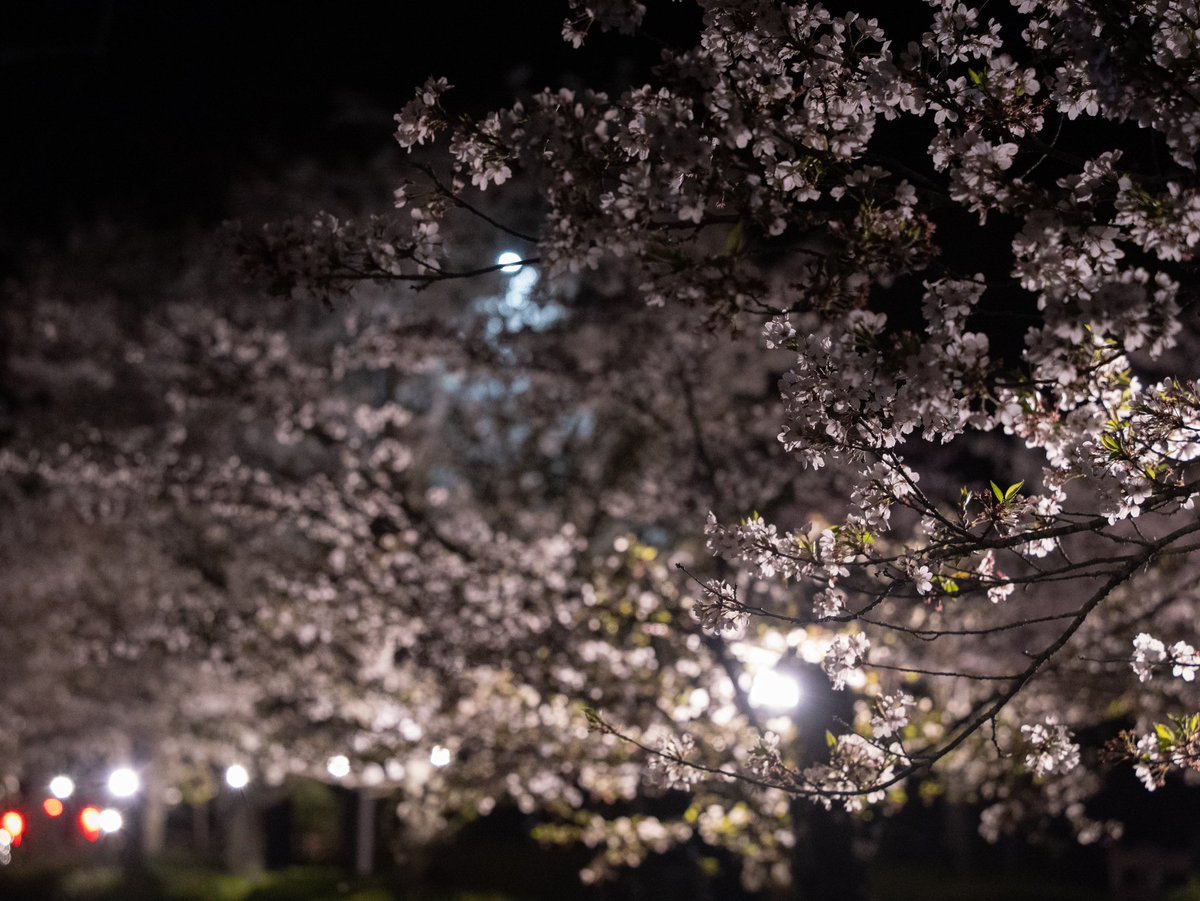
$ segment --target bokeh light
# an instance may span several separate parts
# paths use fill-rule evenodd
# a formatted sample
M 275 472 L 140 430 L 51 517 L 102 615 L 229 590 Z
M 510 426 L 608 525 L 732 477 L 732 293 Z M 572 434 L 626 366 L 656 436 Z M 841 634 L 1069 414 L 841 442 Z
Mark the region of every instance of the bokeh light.
M 49 785 L 49 790 L 54 797 L 61 800 L 65 800 L 73 795 L 75 788 L 75 783 L 69 776 L 63 775 L 59 775 L 51 779 Z
M 120 812 L 111 808 L 106 808 L 98 813 L 96 820 L 96 824 L 101 832 L 108 834 L 114 833 L 121 829 L 123 824 L 123 818 Z
M 522 267 L 520 264 L 522 257 L 517 253 L 510 251 L 504 251 L 496 258 L 496 264 L 502 267 L 500 271 L 507 274 L 513 274 L 519 272 Z
M 119 767 L 110 774 L 107 785 L 109 791 L 114 797 L 123 798 L 131 797 L 139 791 L 141 783 L 138 774 L 129 767 Z
M 773 669 L 767 669 L 758 673 L 754 678 L 749 694 L 749 702 L 753 707 L 775 710 L 785 710 L 795 708 L 800 703 L 801 693 L 799 682 L 793 677 Z
M 95 842 L 100 834 L 100 828 L 99 819 L 101 811 L 92 805 L 81 809 L 79 816 L 79 824 L 82 832 L 87 840 Z
M 233 764 L 226 769 L 224 778 L 228 787 L 235 790 L 240 790 L 245 788 L 249 784 L 250 778 L 249 773 L 245 767 L 239 764 Z
M 336 755 L 328 759 L 326 766 L 327 772 L 336 779 L 340 779 L 346 777 L 350 772 L 350 764 L 348 758 L 343 755 Z
M 0 820 L 0 826 L 9 836 L 14 843 L 25 832 L 25 821 L 23 816 L 17 811 L 11 810 L 4 813 Z

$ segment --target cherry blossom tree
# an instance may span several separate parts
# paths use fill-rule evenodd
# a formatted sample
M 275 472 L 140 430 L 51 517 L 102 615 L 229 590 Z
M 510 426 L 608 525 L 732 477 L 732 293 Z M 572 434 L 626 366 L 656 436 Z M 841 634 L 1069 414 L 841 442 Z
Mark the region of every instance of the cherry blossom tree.
M 547 818 L 540 837 L 595 846 L 588 880 L 688 841 L 739 853 L 748 885 L 787 882 L 791 866 L 853 818 L 935 791 L 978 807 L 987 838 L 1048 814 L 1066 819 L 1083 842 L 1118 836 L 1121 825 L 1089 814 L 1108 756 L 1123 757 L 1150 788 L 1195 764 L 1195 465 L 1198 419 L 1195 300 L 1189 281 L 1197 238 L 1195 9 L 1174 0 L 1138 6 L 1020 0 L 1003 10 L 940 2 L 912 5 L 896 23 L 817 5 L 702 1 L 700 33 L 680 38 L 645 84 L 615 93 L 547 89 L 483 117 L 458 116 L 449 84 L 431 77 L 397 117 L 396 139 L 414 164 L 383 214 L 314 213 L 238 233 L 244 267 L 272 292 L 307 298 L 287 305 L 191 275 L 118 334 L 33 305 L 9 364 L 31 380 L 97 386 L 165 404 L 157 420 L 91 423 L 53 440 L 31 425 L 4 448 L 3 471 L 20 492 L 31 478 L 52 486 L 99 541 L 134 509 L 172 595 L 206 600 L 139 611 L 139 646 L 159 639 L 168 611 L 196 610 L 174 628 L 180 677 L 228 680 L 228 718 L 212 734 L 207 760 L 247 759 L 268 779 L 305 772 L 399 794 L 406 835 L 415 845 L 506 798 Z M 597 29 L 636 35 L 649 12 L 631 0 L 573 4 L 562 34 L 584 54 Z M 678 816 L 647 813 L 648 792 L 685 791 Z M 64 357 L 63 329 L 96 346 Z
M 551 301 L 532 294 L 534 270 L 494 275 L 491 287 L 462 282 L 430 288 L 415 307 L 393 291 L 364 289 L 329 316 L 320 308 L 238 295 L 197 248 L 177 279 L 150 278 L 162 246 L 90 235 L 81 240 L 99 259 L 94 270 L 78 254 L 67 274 L 56 255 L 33 267 L 9 328 L 21 339 L 10 363 L 24 403 L 3 460 L 13 518 L 9 611 L 29 611 L 10 635 L 12 655 L 47 684 L 69 684 L 86 665 L 103 692 L 73 696 L 61 713 L 24 678 L 10 683 L 13 708 L 28 706 L 29 730 L 11 732 L 6 767 L 29 782 L 53 761 L 78 765 L 81 746 L 99 760 L 159 757 L 164 779 L 200 795 L 223 767 L 239 762 L 268 784 L 299 775 L 337 780 L 370 793 L 399 792 L 405 854 L 506 800 L 551 818 L 546 840 L 586 839 L 602 848 L 590 877 L 685 840 L 700 826 L 642 815 L 611 819 L 581 811 L 641 803 L 641 752 L 616 736 L 592 736 L 585 708 L 622 712 L 622 721 L 666 738 L 668 723 L 691 722 L 720 741 L 754 742 L 744 680 L 767 665 L 760 648 L 728 648 L 701 627 L 737 628 L 698 609 L 671 565 L 703 561 L 701 525 L 710 506 L 737 508 L 769 496 L 794 504 L 798 486 L 787 469 L 750 487 L 736 473 L 778 454 L 769 404 L 772 375 L 749 337 L 737 343 L 690 331 L 686 315 L 673 332 L 623 286 L 582 286 Z M 767 841 L 786 853 L 786 799 L 777 795 L 735 834 L 724 831 L 714 799 L 701 825 L 719 845 Z M 122 297 L 98 299 L 116 256 Z M 780 857 L 774 853 L 746 871 L 760 883 Z M 761 404 L 758 426 L 747 428 L 743 403 Z M 99 612 L 114 619 L 111 630 L 89 625 Z M 136 731 L 128 712 L 155 724 Z M 712 796 L 734 806 L 736 789 Z
M 895 23 L 813 4 L 710 1 L 697 38 L 666 51 L 650 82 L 618 93 L 547 89 L 480 118 L 456 116 L 449 83 L 432 76 L 397 116 L 396 141 L 414 155 L 414 176 L 395 191 L 397 212 L 353 224 L 327 217 L 246 237 L 246 248 L 278 284 L 335 299 L 361 281 L 427 286 L 497 270 L 458 237 L 484 227 L 521 245 L 520 264 L 539 267 L 545 295 L 619 274 L 661 319 L 666 340 L 714 361 L 720 342 L 758 333 L 763 364 L 779 372 L 775 419 L 782 456 L 742 466 L 704 526 L 714 564 L 694 576 L 695 612 L 712 641 L 772 648 L 793 660 L 813 646 L 833 690 L 855 698 L 823 745 L 764 728 L 753 742 L 714 736 L 714 710 L 656 736 L 626 710 L 595 705 L 593 727 L 645 753 L 646 766 L 677 787 L 740 782 L 763 797 L 803 798 L 852 810 L 896 802 L 913 780 L 938 779 L 958 797 L 985 801 L 981 830 L 991 837 L 1041 810 L 1065 816 L 1085 842 L 1119 834 L 1119 824 L 1092 820 L 1083 801 L 1100 786 L 1098 752 L 1074 738 L 1082 728 L 1129 726 L 1108 750 L 1127 757 L 1151 790 L 1171 771 L 1195 769 L 1194 543 L 1197 439 L 1195 296 L 1189 284 L 1198 229 L 1196 9 L 1174 0 L 1139 5 L 1017 0 L 1003 10 L 935 0 Z M 648 11 L 641 3 L 573 3 L 563 37 L 581 48 L 594 30 L 637 31 Z M 685 410 L 700 432 L 728 437 L 759 428 L 762 405 L 725 400 Z M 755 488 L 788 468 L 841 501 L 780 504 Z M 705 348 L 689 346 L 687 319 L 718 337 Z

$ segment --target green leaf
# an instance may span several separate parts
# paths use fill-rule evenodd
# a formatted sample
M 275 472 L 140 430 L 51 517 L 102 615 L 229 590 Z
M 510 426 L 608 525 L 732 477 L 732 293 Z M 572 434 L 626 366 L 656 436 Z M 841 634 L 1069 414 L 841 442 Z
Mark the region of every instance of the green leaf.
M 733 256 L 739 254 L 743 248 L 744 244 L 744 235 L 745 231 L 743 222 L 739 220 L 730 231 L 726 239 L 724 249 L 724 255 L 729 256 Z
M 1010 486 L 1004 493 L 1003 500 L 1006 502 L 1012 499 L 1017 494 L 1025 482 L 1022 480 Z
M 1164 742 L 1168 744 L 1173 744 L 1175 740 L 1175 733 L 1169 726 L 1160 723 L 1155 725 L 1155 730 L 1160 742 Z
M 982 85 L 985 77 L 979 72 L 968 67 L 968 72 L 971 82 L 977 86 Z
M 941 577 L 934 577 L 939 588 L 946 594 L 950 595 L 958 593 L 960 589 L 959 585 L 953 578 Z
M 702 873 L 709 878 L 713 878 L 719 875 L 721 868 L 720 862 L 716 857 L 706 857 L 699 858 L 698 866 Z
M 825 738 L 827 746 L 831 749 L 835 747 L 836 743 L 836 738 L 832 732 L 827 729 L 825 733 Z
M 993 494 L 997 502 L 1003 503 L 1004 499 L 1004 491 L 993 481 L 989 482 Z

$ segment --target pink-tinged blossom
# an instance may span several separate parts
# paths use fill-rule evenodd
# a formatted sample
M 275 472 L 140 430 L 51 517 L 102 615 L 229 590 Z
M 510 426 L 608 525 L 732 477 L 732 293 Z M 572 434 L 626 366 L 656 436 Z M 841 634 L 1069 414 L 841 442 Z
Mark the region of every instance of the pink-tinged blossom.
M 903 729 L 910 723 L 910 709 L 917 703 L 912 696 L 903 692 L 894 692 L 882 696 L 876 701 L 875 710 L 870 720 L 872 735 L 878 739 L 882 739 L 900 735 Z
M 701 775 L 699 771 L 688 764 L 696 755 L 696 742 L 690 734 L 685 733 L 677 737 L 666 737 L 660 742 L 656 753 L 650 755 L 648 762 L 647 777 L 651 782 L 664 788 L 686 790 L 692 787 Z
M 696 601 L 692 608 L 692 614 L 705 632 L 726 637 L 740 637 L 744 632 L 750 616 L 737 600 L 735 590 L 729 583 L 712 580 L 703 586 L 702 597 Z
M 857 673 L 864 664 L 870 648 L 870 642 L 866 635 L 860 632 L 852 634 L 840 634 L 835 637 L 826 651 L 821 665 L 836 691 L 845 688 L 847 679 Z
M 1153 637 L 1147 633 L 1138 633 L 1133 642 L 1133 656 L 1130 664 L 1140 682 L 1148 682 L 1152 678 L 1156 665 L 1162 663 L 1167 659 L 1166 647 L 1162 641 Z
M 1169 657 L 1172 664 L 1172 675 L 1186 682 L 1195 681 L 1197 670 L 1200 666 L 1200 657 L 1191 645 L 1180 640 L 1171 646 L 1169 652 Z
M 408 103 L 401 112 L 394 117 L 397 127 L 395 137 L 398 143 L 407 150 L 432 140 L 445 123 L 440 104 L 441 95 L 452 87 L 446 78 L 429 78 L 416 93 L 416 98 Z
M 1026 766 L 1038 777 L 1067 774 L 1078 765 L 1080 760 L 1079 746 L 1073 741 L 1070 731 L 1052 716 L 1040 723 L 1021 725 L 1021 734 L 1030 747 L 1025 757 Z

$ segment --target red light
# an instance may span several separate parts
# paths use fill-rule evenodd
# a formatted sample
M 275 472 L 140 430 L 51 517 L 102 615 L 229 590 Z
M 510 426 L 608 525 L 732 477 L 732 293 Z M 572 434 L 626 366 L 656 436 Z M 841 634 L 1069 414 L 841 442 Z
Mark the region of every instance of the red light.
M 100 835 L 100 810 L 92 806 L 89 806 L 80 811 L 79 818 L 79 823 L 85 838 L 89 841 L 93 842 L 97 841 Z
M 17 811 L 11 810 L 4 813 L 0 820 L 0 828 L 5 829 L 14 840 L 18 839 L 23 833 L 25 828 L 25 821 L 23 816 Z
M 63 813 L 64 807 L 62 801 L 56 798 L 49 798 L 44 801 L 42 806 L 45 813 L 48 817 L 55 818 L 59 817 Z

